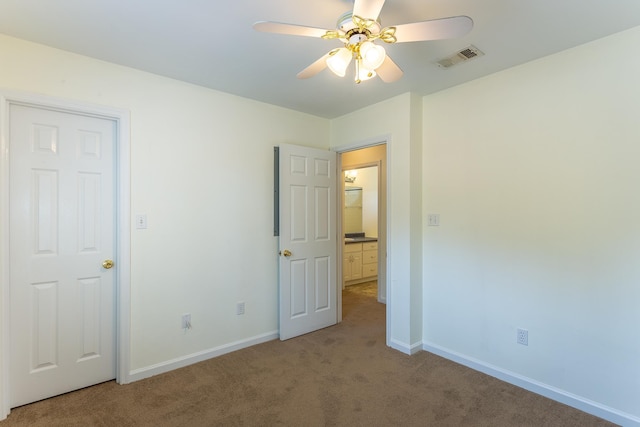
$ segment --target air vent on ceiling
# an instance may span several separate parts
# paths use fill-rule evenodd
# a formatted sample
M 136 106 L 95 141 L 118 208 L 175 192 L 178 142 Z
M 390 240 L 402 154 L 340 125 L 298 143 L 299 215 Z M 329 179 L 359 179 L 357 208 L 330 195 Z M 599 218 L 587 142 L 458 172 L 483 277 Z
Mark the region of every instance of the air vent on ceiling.
M 474 46 L 471 45 L 463 49 L 450 56 L 440 60 L 436 63 L 443 68 L 448 68 L 453 66 L 459 63 L 467 61 L 480 56 L 484 56 L 484 53 Z

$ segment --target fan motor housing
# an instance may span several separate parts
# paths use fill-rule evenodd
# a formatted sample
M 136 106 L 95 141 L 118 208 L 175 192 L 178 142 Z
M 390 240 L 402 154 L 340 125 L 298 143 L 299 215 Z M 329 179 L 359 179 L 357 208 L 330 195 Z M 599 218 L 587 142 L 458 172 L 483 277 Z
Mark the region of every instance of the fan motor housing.
M 353 15 L 352 10 L 344 13 L 338 18 L 336 28 L 346 33 L 350 31 L 358 28 L 356 24 L 353 21 Z M 375 24 L 369 28 L 370 33 L 378 33 L 381 28 L 380 20 L 376 20 Z
M 365 33 L 358 31 L 351 31 L 346 34 L 346 35 L 350 45 L 356 45 L 361 43 L 365 41 L 369 38 L 370 32 L 368 31 L 363 32 Z

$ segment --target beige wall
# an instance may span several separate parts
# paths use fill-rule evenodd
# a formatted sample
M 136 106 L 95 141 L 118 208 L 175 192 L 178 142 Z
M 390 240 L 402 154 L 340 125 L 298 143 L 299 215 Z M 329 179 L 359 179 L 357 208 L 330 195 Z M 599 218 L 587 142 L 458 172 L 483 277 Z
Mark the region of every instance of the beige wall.
M 424 98 L 424 132 L 423 161 L 424 213 L 440 213 L 440 227 L 424 227 L 424 340 L 427 344 L 535 382 L 562 397 L 571 396 L 640 418 L 640 243 L 640 166 L 640 133 L 638 123 L 640 116 L 640 60 L 632 53 L 640 42 L 640 27 L 583 46 L 447 90 Z M 516 328 L 529 329 L 529 346 L 516 344 Z
M 329 120 L 319 118 L 57 50 L 0 35 L 0 88 L 30 92 L 87 103 L 111 106 L 128 110 L 131 116 L 131 215 L 147 213 L 149 229 L 131 231 L 131 369 L 140 372 L 209 351 L 277 332 L 277 238 L 273 236 L 273 146 L 286 142 L 328 149 Z M 193 329 L 185 335 L 180 327 L 180 316 L 191 312 Z M 238 301 L 246 302 L 246 315 L 236 317 L 235 306 Z

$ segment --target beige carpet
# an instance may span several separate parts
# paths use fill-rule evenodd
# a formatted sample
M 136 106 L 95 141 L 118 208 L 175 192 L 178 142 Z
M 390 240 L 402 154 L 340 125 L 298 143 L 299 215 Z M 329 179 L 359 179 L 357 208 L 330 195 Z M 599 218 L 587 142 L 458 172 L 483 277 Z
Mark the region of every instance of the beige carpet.
M 27 426 L 327 426 L 603 426 L 613 425 L 602 420 L 425 352 L 410 357 L 385 346 L 385 306 L 376 302 L 375 282 L 351 287 L 344 291 L 343 322 L 338 325 L 284 342 L 273 341 L 124 386 L 110 382 L 14 409 L 7 420 L 0 423 L 0 427 Z

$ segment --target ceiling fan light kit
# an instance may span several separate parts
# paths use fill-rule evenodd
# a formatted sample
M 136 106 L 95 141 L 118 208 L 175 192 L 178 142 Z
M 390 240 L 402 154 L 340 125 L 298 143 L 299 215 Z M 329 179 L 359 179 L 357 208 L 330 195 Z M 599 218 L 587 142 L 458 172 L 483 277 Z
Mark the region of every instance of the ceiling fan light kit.
M 347 69 L 352 59 L 355 61 L 355 77 L 354 79 L 356 83 L 371 79 L 377 75 L 375 70 L 381 66 L 386 57 L 386 53 L 383 47 L 375 44 L 371 40 L 374 38 L 369 31 L 371 25 L 365 28 L 356 24 L 355 28 L 350 28 L 346 34 L 342 35 L 339 32 L 337 37 L 332 32 L 324 38 L 339 38 L 345 40 L 345 47 L 331 51 L 326 59 L 326 65 L 333 73 L 340 77 L 344 77 Z M 357 17 L 351 21 L 355 23 L 365 23 L 363 19 Z M 340 29 L 346 26 L 341 24 Z
M 327 68 L 340 77 L 344 77 L 352 59 L 355 64 L 355 82 L 359 83 L 377 76 L 388 83 L 398 80 L 404 72 L 390 59 L 383 46 L 373 43 L 379 39 L 387 44 L 442 39 L 462 36 L 471 30 L 473 22 L 468 16 L 458 16 L 381 28 L 378 17 L 385 0 L 354 0 L 353 10 L 339 16 L 335 30 L 324 30 L 317 28 L 274 22 L 261 21 L 254 24 L 254 29 L 265 32 L 313 37 L 318 37 L 328 40 L 336 39 L 343 42 L 344 46 L 330 51 L 298 74 L 298 78 L 309 78 Z
M 352 59 L 352 54 L 349 49 L 345 48 L 342 48 L 331 51 L 326 60 L 326 64 L 329 69 L 335 74 L 340 77 L 344 77 L 346 73 L 346 70 L 350 63 Z
M 386 54 L 385 49 L 381 46 L 373 44 L 372 42 L 366 41 L 360 45 L 360 55 L 362 59 L 362 64 L 367 68 L 372 69 L 376 69 L 381 66 L 384 61 Z
M 378 21 L 354 15 L 350 12 L 346 12 L 338 19 L 337 30 L 328 30 L 321 38 L 326 39 L 338 39 L 344 43 L 344 47 L 330 52 L 326 60 L 327 67 L 335 74 L 340 77 L 345 77 L 347 68 L 353 58 L 355 65 L 355 82 L 359 83 L 377 76 L 376 71 L 383 63 L 386 57 L 386 52 L 383 47 L 374 43 L 377 38 L 389 43 L 395 42 L 395 28 L 391 27 L 382 29 Z

